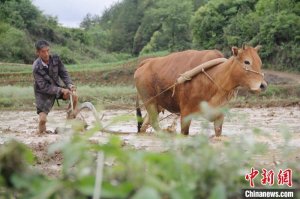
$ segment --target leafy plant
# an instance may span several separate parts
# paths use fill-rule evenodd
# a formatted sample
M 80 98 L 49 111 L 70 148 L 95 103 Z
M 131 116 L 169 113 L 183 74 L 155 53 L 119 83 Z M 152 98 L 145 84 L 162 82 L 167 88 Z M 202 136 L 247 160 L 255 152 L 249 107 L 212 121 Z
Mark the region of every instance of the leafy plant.
M 2 146 L 0 158 L 0 171 L 1 175 L 0 182 L 2 186 L 0 191 L 11 190 L 7 193 L 14 193 L 23 198 L 83 198 L 92 197 L 97 189 L 103 198 L 192 198 L 234 198 L 239 197 L 241 188 L 250 186 L 245 179 L 245 175 L 251 167 L 261 168 L 262 166 L 257 160 L 257 156 L 265 155 L 269 156 L 273 152 L 263 143 L 254 141 L 252 136 L 264 136 L 269 137 L 269 133 L 265 133 L 258 129 L 253 129 L 253 135 L 248 135 L 243 135 L 233 138 L 229 141 L 213 142 L 205 135 L 205 131 L 196 136 L 185 137 L 175 136 L 157 132 L 157 136 L 161 139 L 162 152 L 157 152 L 142 150 L 137 150 L 126 144 L 117 136 L 110 136 L 109 141 L 105 143 L 91 142 L 91 137 L 102 128 L 101 122 L 83 133 L 75 131 L 63 132 L 67 135 L 64 140 L 50 146 L 49 153 L 61 153 L 63 158 L 60 174 L 57 178 L 51 179 L 34 171 L 28 164 L 32 164 L 33 157 L 24 146 L 14 142 Z M 282 157 L 277 157 L 282 159 L 289 154 L 295 151 L 288 146 L 291 135 L 284 127 L 281 132 L 286 141 L 281 145 Z M 292 168 L 296 174 L 293 178 L 295 187 L 299 186 L 298 176 L 299 166 L 296 162 L 286 162 L 278 167 Z M 127 120 L 127 116 L 115 118 L 114 121 L 120 121 Z M 12 168 L 8 165 L 14 166 L 8 173 L 6 168 Z M 6 182 L 12 183 L 7 186 Z M 11 160 L 15 163 L 10 164 Z M 15 164 L 17 162 L 23 164 Z

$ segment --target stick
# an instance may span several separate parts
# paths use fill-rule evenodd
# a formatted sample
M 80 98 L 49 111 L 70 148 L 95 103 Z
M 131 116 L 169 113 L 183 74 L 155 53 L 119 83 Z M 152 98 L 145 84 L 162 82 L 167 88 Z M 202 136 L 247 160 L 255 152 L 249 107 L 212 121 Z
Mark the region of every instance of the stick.
M 101 194 L 102 178 L 103 170 L 104 160 L 104 156 L 103 152 L 98 152 L 97 159 L 96 177 L 96 180 L 94 190 L 93 199 L 100 199 Z
M 72 115 L 74 111 L 73 102 L 73 91 L 70 95 L 70 98 L 71 110 Z

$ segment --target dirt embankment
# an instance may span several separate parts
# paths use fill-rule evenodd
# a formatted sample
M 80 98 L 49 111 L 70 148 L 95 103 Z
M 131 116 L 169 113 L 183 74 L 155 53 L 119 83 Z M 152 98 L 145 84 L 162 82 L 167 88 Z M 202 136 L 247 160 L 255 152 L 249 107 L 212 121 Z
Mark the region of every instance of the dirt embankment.
M 94 85 L 117 85 L 121 84 L 126 85 L 134 85 L 133 74 L 137 67 L 139 62 L 147 58 L 144 58 L 137 61 L 133 61 L 126 63 L 115 69 L 112 67 L 111 69 L 103 70 L 95 68 L 91 70 L 73 71 L 71 69 L 70 73 L 74 82 L 79 85 L 87 85 L 85 84 Z M 265 75 L 265 79 L 269 84 L 278 85 L 300 85 L 300 74 L 295 73 L 291 73 L 281 72 L 269 70 L 264 70 Z M 0 86 L 7 85 L 32 85 L 33 79 L 31 73 L 25 72 L 14 72 L 10 73 L 0 73 Z

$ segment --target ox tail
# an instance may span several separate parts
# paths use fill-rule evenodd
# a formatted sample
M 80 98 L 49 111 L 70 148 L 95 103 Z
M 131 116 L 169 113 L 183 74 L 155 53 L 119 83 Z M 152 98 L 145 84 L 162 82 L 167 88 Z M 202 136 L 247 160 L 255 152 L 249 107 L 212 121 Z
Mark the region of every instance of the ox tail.
M 137 128 L 139 133 L 141 131 L 142 123 L 143 125 L 143 120 L 140 106 L 139 105 L 139 96 L 137 93 L 136 102 L 136 110 L 137 124 Z

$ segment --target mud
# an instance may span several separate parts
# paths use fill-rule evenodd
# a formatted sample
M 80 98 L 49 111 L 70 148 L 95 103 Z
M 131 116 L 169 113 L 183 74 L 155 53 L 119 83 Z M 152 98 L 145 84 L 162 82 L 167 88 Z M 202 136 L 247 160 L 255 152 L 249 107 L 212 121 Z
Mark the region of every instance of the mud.
M 282 160 L 278 159 L 274 160 L 274 156 L 280 153 L 281 148 L 285 142 L 285 135 L 290 138 L 288 145 L 292 150 L 288 159 L 300 160 L 300 106 L 297 107 L 283 107 L 261 108 L 237 108 L 231 109 L 226 115 L 223 127 L 223 137 L 217 140 L 213 138 L 209 139 L 212 144 L 217 144 L 225 140 L 228 141 L 232 140 L 240 135 L 245 135 L 250 140 L 261 142 L 269 146 L 273 153 L 271 156 L 258 157 L 265 164 L 271 164 L 275 161 L 280 162 L 289 160 Z M 38 117 L 34 111 L 0 111 L 0 145 L 11 139 L 15 139 L 31 147 L 38 159 L 36 167 L 49 176 L 55 176 L 59 170 L 62 162 L 61 154 L 57 153 L 53 155 L 49 155 L 47 150 L 49 145 L 58 142 L 69 135 L 66 130 L 55 135 L 46 134 L 41 136 L 35 134 L 38 120 Z M 125 110 L 105 110 L 98 113 L 103 125 L 110 130 L 119 131 L 118 135 L 122 139 L 124 144 L 134 148 L 161 152 L 167 149 L 167 144 L 163 142 L 158 134 L 154 132 L 150 127 L 145 134 L 136 134 L 136 119 L 133 111 Z M 66 120 L 66 112 L 59 110 L 53 110 L 48 117 L 48 124 L 47 128 L 53 131 L 58 127 L 61 129 L 70 129 L 72 126 L 72 122 Z M 210 137 L 214 135 L 213 124 L 208 122 L 201 117 L 197 117 L 192 121 L 190 132 L 190 136 L 195 136 L 202 134 Z M 160 123 L 163 129 L 175 129 L 177 133 L 180 131 L 179 118 L 166 112 L 164 115 L 160 115 Z M 97 132 L 90 138 L 91 142 L 104 143 L 109 139 L 110 133 Z M 83 111 L 79 117 L 83 117 L 90 129 L 95 121 L 93 114 L 89 111 Z M 169 127 L 172 123 L 176 124 L 171 127 Z M 256 133 L 261 131 L 262 134 Z

